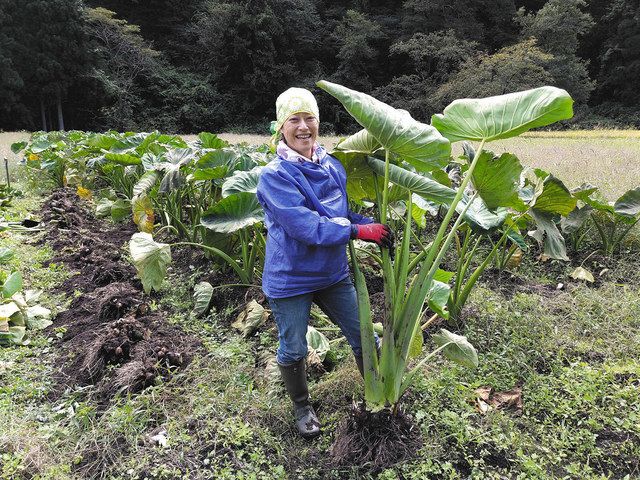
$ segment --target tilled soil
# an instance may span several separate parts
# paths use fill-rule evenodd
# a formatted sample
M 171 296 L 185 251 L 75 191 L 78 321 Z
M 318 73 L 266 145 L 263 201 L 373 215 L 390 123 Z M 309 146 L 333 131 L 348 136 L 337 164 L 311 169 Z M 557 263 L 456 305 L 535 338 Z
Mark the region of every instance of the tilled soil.
M 57 377 L 58 388 L 53 393 L 58 396 L 66 387 L 95 385 L 94 394 L 99 405 L 105 406 L 114 395 L 139 392 L 162 378 L 167 378 L 174 372 L 187 366 L 201 345 L 199 340 L 165 321 L 168 312 L 151 311 L 134 269 L 122 256 L 122 246 L 136 230 L 134 224 L 123 224 L 111 227 L 96 219 L 84 203 L 71 189 L 61 189 L 54 192 L 43 206 L 42 219 L 46 227 L 45 239 L 57 252 L 52 262 L 65 264 L 70 270 L 77 273 L 62 283 L 58 290 L 75 297 L 67 310 L 58 315 L 50 329 L 64 332 L 60 342 L 61 369 Z

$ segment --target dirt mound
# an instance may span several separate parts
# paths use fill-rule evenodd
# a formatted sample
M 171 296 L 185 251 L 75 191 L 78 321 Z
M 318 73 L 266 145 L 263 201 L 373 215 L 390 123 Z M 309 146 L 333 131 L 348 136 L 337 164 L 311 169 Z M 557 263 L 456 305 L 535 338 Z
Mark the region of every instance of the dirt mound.
M 337 428 L 334 442 L 330 450 L 334 466 L 359 465 L 364 469 L 375 473 L 393 465 L 414 458 L 422 445 L 422 439 L 420 431 L 411 418 L 400 411 L 396 414 L 386 410 L 374 413 L 368 411 L 360 404 L 356 404 L 352 409 L 348 417 L 341 422 Z
M 133 224 L 123 224 L 110 228 L 94 217 L 83 201 L 70 189 L 62 189 L 53 193 L 44 206 L 42 216 L 47 228 L 45 238 L 57 252 L 51 262 L 62 263 L 77 273 L 63 283 L 59 289 L 68 294 L 82 292 L 71 303 L 68 309 L 57 316 L 51 329 L 64 329 L 61 344 L 62 367 L 57 379 L 60 388 L 78 385 L 94 385 L 98 402 L 103 405 L 116 394 L 139 392 L 161 378 L 167 378 L 174 372 L 187 366 L 201 345 L 200 341 L 166 322 L 167 313 L 159 311 L 151 313 L 140 283 L 135 277 L 135 270 L 122 258 L 121 251 L 123 245 L 137 229 Z

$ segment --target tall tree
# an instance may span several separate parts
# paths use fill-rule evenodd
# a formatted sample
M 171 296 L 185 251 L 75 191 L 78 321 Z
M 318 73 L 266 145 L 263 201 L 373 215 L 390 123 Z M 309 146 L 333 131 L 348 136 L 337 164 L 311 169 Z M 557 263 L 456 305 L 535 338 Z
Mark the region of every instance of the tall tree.
M 204 71 L 209 74 L 219 89 L 229 93 L 234 100 L 229 109 L 228 125 L 252 125 L 261 121 L 267 126 L 266 118 L 272 112 L 276 96 L 290 85 L 311 86 L 321 74 L 322 66 L 318 58 L 323 56 L 323 43 L 328 33 L 323 30 L 313 2 L 309 0 L 262 0 L 234 1 L 224 2 L 208 1 L 203 12 L 198 15 L 193 27 L 198 37 L 198 43 Z
M 636 112 L 640 111 L 640 94 L 637 83 L 640 78 L 640 0 L 615 0 L 611 5 L 609 11 L 603 19 L 608 28 L 609 34 L 604 43 L 601 53 L 601 65 L 598 77 L 598 84 L 597 99 L 601 102 L 616 102 L 631 107 L 635 107 Z
M 567 90 L 578 103 L 585 104 L 595 85 L 588 75 L 587 62 L 577 56 L 580 37 L 589 31 L 593 24 L 591 16 L 582 10 L 586 5 L 585 0 L 549 0 L 537 13 L 527 13 L 522 9 L 518 11 L 518 21 L 522 26 L 522 38 L 535 38 L 539 47 L 554 57 L 549 64 L 549 72 L 555 79 L 558 86 Z

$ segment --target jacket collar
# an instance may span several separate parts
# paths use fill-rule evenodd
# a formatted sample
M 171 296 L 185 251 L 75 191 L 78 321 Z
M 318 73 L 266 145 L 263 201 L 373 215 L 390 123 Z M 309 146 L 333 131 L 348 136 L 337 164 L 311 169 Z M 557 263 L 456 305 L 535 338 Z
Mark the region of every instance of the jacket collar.
M 312 158 L 310 159 L 304 156 L 292 149 L 282 140 L 280 140 L 276 149 L 277 155 L 288 161 L 295 162 L 307 162 L 320 163 L 327 155 L 326 149 L 325 149 L 316 142 L 313 148 Z

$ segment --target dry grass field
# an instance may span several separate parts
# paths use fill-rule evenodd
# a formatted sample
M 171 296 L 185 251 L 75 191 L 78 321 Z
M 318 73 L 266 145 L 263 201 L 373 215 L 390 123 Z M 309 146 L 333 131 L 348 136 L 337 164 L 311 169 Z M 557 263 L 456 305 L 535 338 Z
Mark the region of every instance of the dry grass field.
M 622 131 L 606 130 L 580 131 L 576 130 L 556 132 L 530 132 L 520 137 L 491 143 L 488 147 L 497 153 L 508 151 L 517 155 L 525 166 L 544 168 L 561 179 L 571 188 L 579 185 L 584 182 L 590 182 L 600 187 L 602 192 L 612 199 L 626 190 L 640 186 L 640 131 L 626 130 Z M 11 143 L 29 138 L 28 133 L 22 132 L 0 133 L 0 157 L 6 157 L 13 161 L 17 160 L 10 150 Z M 233 143 L 245 142 L 251 144 L 267 143 L 270 137 L 262 135 L 236 134 L 223 133 L 221 137 Z M 322 143 L 331 149 L 340 138 L 335 136 L 321 137 Z M 186 140 L 196 139 L 196 135 L 183 135 Z M 458 155 L 461 150 L 458 144 L 454 148 L 454 155 Z

